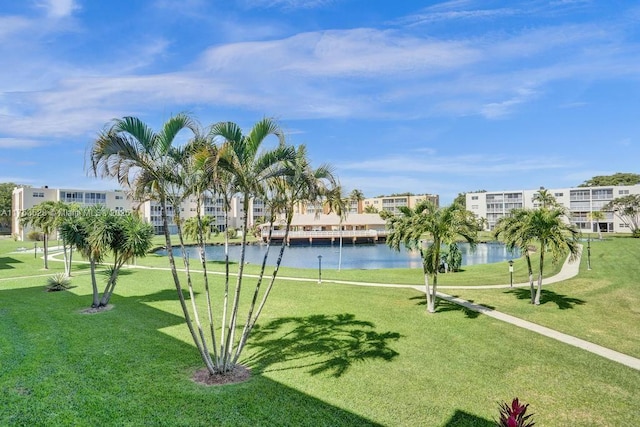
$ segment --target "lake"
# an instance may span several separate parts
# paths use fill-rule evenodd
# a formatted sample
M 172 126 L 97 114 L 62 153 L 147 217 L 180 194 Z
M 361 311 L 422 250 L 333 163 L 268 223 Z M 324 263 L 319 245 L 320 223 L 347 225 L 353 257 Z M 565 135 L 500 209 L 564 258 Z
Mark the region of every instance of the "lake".
M 342 246 L 342 254 L 341 269 L 419 268 L 423 265 L 419 253 L 403 249 L 399 252 L 393 250 L 384 244 L 357 245 L 350 244 Z M 338 269 L 340 254 L 339 244 L 329 245 L 302 246 L 294 245 L 286 248 L 281 265 L 296 268 L 318 268 L 318 256 L 322 256 L 322 269 Z M 511 253 L 502 243 L 478 243 L 475 252 L 471 251 L 467 243 L 458 243 L 462 255 L 462 265 L 470 265 L 503 262 L 519 257 L 519 253 Z M 251 264 L 261 264 L 266 249 L 266 245 L 247 245 L 245 260 Z M 206 247 L 207 260 L 224 261 L 224 246 L 213 245 Z M 231 261 L 238 261 L 240 257 L 240 245 L 230 245 L 229 250 L 229 257 Z M 275 265 L 280 248 L 274 244 L 269 252 L 268 265 Z M 187 247 L 189 259 L 199 260 L 199 253 L 197 247 Z M 166 255 L 165 249 L 155 252 L 161 255 Z M 179 248 L 174 247 L 175 255 L 181 254 Z

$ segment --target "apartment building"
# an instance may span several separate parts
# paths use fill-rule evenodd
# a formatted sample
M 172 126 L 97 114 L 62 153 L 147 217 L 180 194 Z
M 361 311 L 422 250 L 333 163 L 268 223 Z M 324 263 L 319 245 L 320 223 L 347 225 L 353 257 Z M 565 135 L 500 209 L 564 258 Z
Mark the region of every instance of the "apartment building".
M 20 186 L 14 189 L 12 193 L 12 221 L 11 228 L 12 234 L 16 235 L 20 240 L 25 240 L 28 233 L 31 229 L 30 227 L 23 227 L 20 223 L 20 217 L 22 212 L 39 204 L 46 201 L 61 201 L 67 203 L 76 203 L 83 206 L 94 205 L 103 205 L 115 211 L 123 212 L 132 210 L 133 206 L 132 202 L 128 200 L 124 192 L 120 190 L 110 191 L 85 190 L 75 189 L 54 189 L 47 186 L 42 187 Z
M 559 205 L 567 209 L 569 221 L 580 230 L 588 232 L 628 232 L 628 228 L 613 212 L 603 210 L 603 207 L 616 198 L 632 194 L 640 194 L 640 185 L 627 186 L 576 187 L 572 188 L 547 189 L 548 192 L 554 196 Z M 499 219 L 509 214 L 512 209 L 523 208 L 535 208 L 540 207 L 534 201 L 534 195 L 541 190 L 531 190 L 496 191 L 473 193 L 466 193 L 466 208 L 478 217 L 486 219 L 487 230 L 492 230 Z M 604 219 L 597 221 L 592 221 L 592 212 L 603 212 Z
M 384 196 L 372 198 L 366 198 L 363 202 L 363 210 L 366 210 L 370 206 L 374 208 L 379 212 L 386 211 L 396 214 L 400 212 L 398 208 L 405 206 L 411 209 L 415 207 L 419 203 L 426 200 L 429 200 L 437 206 L 439 206 L 439 196 L 432 194 L 421 194 L 419 195 L 398 195 Z
M 162 234 L 164 230 L 160 203 L 153 201 L 138 203 L 127 199 L 125 192 L 121 190 L 111 191 L 104 191 L 69 189 L 57 189 L 46 187 L 38 188 L 26 186 L 15 187 L 12 196 L 12 232 L 21 240 L 25 240 L 30 228 L 21 226 L 19 220 L 21 212 L 45 201 L 61 201 L 67 203 L 76 203 L 83 206 L 99 204 L 116 211 L 127 212 L 136 209 L 154 227 L 155 234 Z M 180 216 L 183 220 L 196 216 L 198 203 L 202 203 L 200 211 L 204 215 L 212 216 L 213 220 L 212 230 L 225 231 L 225 224 L 233 228 L 241 228 L 244 214 L 243 199 L 239 197 L 232 198 L 226 222 L 225 219 L 224 199 L 218 195 L 206 193 L 203 198 L 190 197 L 182 202 L 180 206 Z M 264 221 L 265 211 L 265 205 L 262 200 L 252 199 L 249 203 L 249 225 L 253 226 Z M 167 213 L 170 234 L 177 234 L 177 227 L 174 220 L 175 212 L 173 206 L 167 206 Z

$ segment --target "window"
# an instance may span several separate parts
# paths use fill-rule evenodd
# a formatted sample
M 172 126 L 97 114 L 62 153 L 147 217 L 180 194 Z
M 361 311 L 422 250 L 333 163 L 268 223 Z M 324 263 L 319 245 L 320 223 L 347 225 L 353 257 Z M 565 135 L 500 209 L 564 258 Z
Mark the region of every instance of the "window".
M 478 209 L 478 205 L 472 205 L 471 208 L 474 209 Z
M 557 193 L 554 193 L 554 197 L 563 197 L 563 193 L 561 192 Z
M 618 193 L 620 195 L 627 195 L 629 194 L 629 190 L 619 190 Z
M 472 195 L 471 200 L 478 200 L 478 196 L 473 196 Z
M 44 197 L 44 193 L 42 192 L 34 192 L 33 195 L 34 198 L 42 198 Z
M 122 200 L 123 198 L 123 196 L 121 195 L 115 195 L 115 199 L 118 200 Z

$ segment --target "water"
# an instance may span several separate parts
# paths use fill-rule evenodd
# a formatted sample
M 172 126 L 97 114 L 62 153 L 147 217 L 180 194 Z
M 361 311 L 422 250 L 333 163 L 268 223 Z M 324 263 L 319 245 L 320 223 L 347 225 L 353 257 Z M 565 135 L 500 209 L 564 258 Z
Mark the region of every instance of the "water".
M 421 268 L 422 262 L 418 252 L 410 252 L 404 249 L 399 252 L 392 250 L 386 244 L 354 245 L 350 244 L 342 246 L 342 256 L 341 269 Z M 286 248 L 281 266 L 300 268 L 318 268 L 319 264 L 318 256 L 322 256 L 322 268 L 333 269 L 338 269 L 340 253 L 339 244 L 330 245 L 302 246 L 294 245 Z M 471 252 L 468 243 L 458 243 L 462 256 L 462 265 L 471 265 L 501 262 L 518 257 L 519 254 L 509 252 L 505 246 L 499 243 L 483 243 L 477 245 L 475 252 Z M 251 264 L 261 264 L 267 246 L 249 245 L 246 249 L 245 261 Z M 215 246 L 206 246 L 207 260 L 224 261 L 224 246 Z M 267 265 L 275 265 L 281 246 L 272 246 L 269 255 Z M 240 246 L 235 245 L 229 247 L 229 257 L 231 261 L 238 261 L 240 257 Z M 198 247 L 188 247 L 187 251 L 190 259 L 199 260 Z M 166 250 L 156 252 L 161 255 L 166 255 Z M 180 254 L 179 248 L 175 248 L 175 253 Z

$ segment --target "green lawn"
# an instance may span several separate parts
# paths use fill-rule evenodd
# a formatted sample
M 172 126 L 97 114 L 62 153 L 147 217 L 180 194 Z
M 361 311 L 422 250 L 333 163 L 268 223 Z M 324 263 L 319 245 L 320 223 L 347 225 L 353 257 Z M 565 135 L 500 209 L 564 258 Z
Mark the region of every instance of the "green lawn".
M 178 302 L 167 271 L 130 270 L 121 278 L 112 301 L 115 309 L 92 316 L 80 313 L 90 302 L 90 285 L 85 265 L 76 265 L 70 292 L 44 293 L 45 277 L 2 280 L 13 276 L 43 275 L 42 261 L 28 254 L 7 253 L 22 245 L 0 239 L 0 425 L 241 425 L 323 425 L 490 426 L 497 413 L 497 402 L 517 396 L 531 405 L 537 425 L 612 426 L 640 425 L 640 373 L 581 350 L 443 302 L 436 315 L 426 315 L 422 294 L 408 289 L 369 288 L 308 282 L 279 281 L 242 361 L 253 369 L 253 379 L 240 385 L 207 388 L 191 382 L 190 374 L 202 365 L 179 315 Z M 525 299 L 504 291 L 466 290 L 457 294 L 557 329 L 575 328 L 577 333 L 593 322 L 608 332 L 613 348 L 626 340 L 637 347 L 638 294 L 633 278 L 639 277 L 637 268 L 626 264 L 640 256 L 639 240 L 618 239 L 593 244 L 593 269 L 566 283 L 550 286 L 541 307 L 530 307 Z M 341 272 L 348 280 L 381 281 L 381 271 Z M 485 282 L 483 268 L 452 274 L 471 283 Z M 403 284 L 410 273 L 389 271 L 387 277 Z M 144 259 L 137 263 L 164 263 L 166 259 Z M 62 263 L 51 263 L 53 271 L 61 271 Z M 504 266 L 494 266 L 497 276 L 504 273 Z M 615 259 L 618 265 L 603 266 Z

